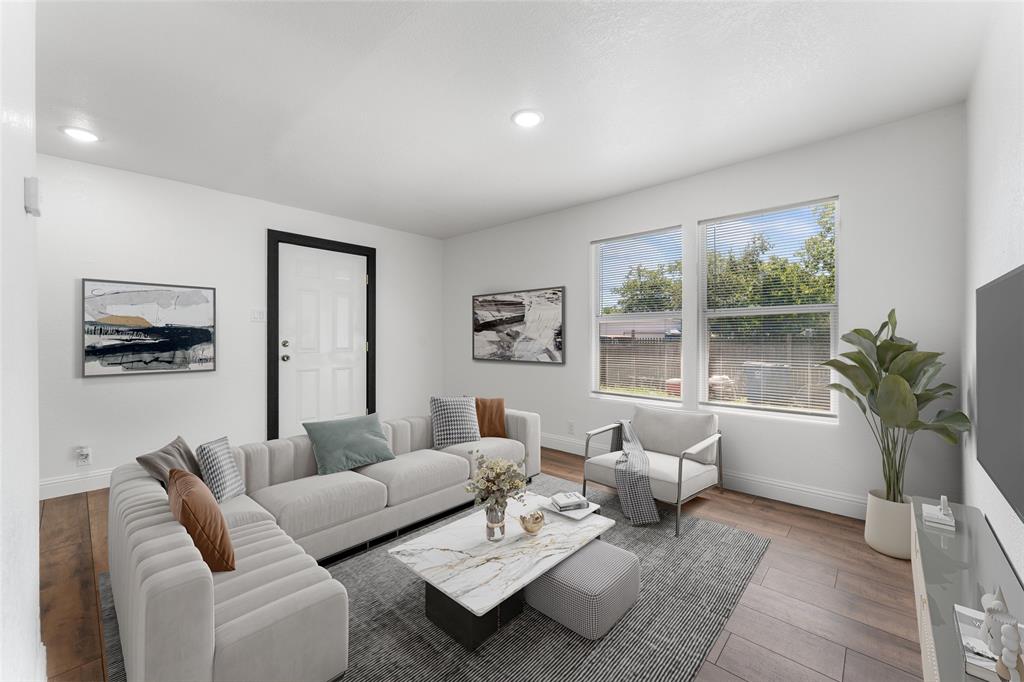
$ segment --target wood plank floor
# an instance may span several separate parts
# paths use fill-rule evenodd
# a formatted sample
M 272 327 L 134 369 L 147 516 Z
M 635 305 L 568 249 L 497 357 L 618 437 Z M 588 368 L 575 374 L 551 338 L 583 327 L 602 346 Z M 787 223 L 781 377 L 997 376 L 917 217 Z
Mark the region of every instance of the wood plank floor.
M 687 504 L 683 511 L 769 537 L 772 543 L 753 576 L 749 586 L 696 678 L 701 682 L 743 681 L 750 682 L 815 680 L 845 682 L 906 682 L 920 679 L 921 670 L 909 563 L 879 555 L 864 544 L 861 521 L 731 491 L 711 491 Z M 104 669 L 97 586 L 99 574 L 108 571 L 106 536 L 107 489 L 43 501 L 41 513 L 40 544 L 41 619 L 50 680 L 88 682 L 103 681 Z M 570 454 L 544 448 L 541 467 L 545 473 L 578 482 L 582 480 L 582 458 Z

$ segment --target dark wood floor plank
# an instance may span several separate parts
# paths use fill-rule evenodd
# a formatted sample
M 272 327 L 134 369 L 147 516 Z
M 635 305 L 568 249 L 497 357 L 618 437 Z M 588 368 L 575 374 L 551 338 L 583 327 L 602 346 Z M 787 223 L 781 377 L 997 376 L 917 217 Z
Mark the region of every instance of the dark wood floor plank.
M 788 537 L 782 538 L 772 538 L 771 549 L 797 555 L 803 558 L 840 569 L 897 587 L 912 585 L 912 579 L 909 570 L 901 570 L 888 567 L 881 567 L 877 564 L 860 556 L 851 556 L 848 552 L 836 551 L 833 547 L 818 543 L 811 542 L 804 537 Z
M 749 585 L 741 598 L 742 605 L 773 617 L 846 647 L 887 663 L 915 675 L 921 675 L 920 649 L 915 642 L 907 640 L 825 609 L 759 585 Z
M 755 532 L 771 537 L 786 537 L 790 531 L 790 526 L 765 518 L 760 515 L 753 513 L 749 509 L 737 510 L 734 505 L 700 497 L 684 505 L 683 509 L 685 513 L 718 521 L 730 525 L 751 529 Z
M 86 664 L 73 669 L 62 674 L 50 678 L 50 682 L 104 682 L 105 677 L 101 659 L 96 659 Z
M 777 619 L 739 604 L 726 624 L 726 630 L 734 636 L 738 636 L 835 680 L 842 680 L 845 652 L 845 648 L 828 640 Z
M 803 516 L 814 517 L 839 525 L 845 526 L 862 534 L 864 525 L 863 520 L 831 513 L 825 511 L 801 506 L 781 501 L 756 496 L 753 503 L 760 508 L 769 508 L 784 511 L 792 511 Z
M 107 513 L 109 494 L 108 488 L 89 492 L 87 498 L 90 526 L 90 535 L 95 571 L 96 575 L 109 571 L 109 564 L 107 540 Z
M 909 674 L 852 650 L 848 650 L 843 682 L 920 682 L 921 678 Z
M 728 639 L 730 634 L 728 630 L 723 629 L 720 633 L 711 649 L 705 657 L 705 661 L 713 663 L 717 660 Z
M 910 561 L 889 557 L 874 550 L 861 540 L 857 542 L 851 542 L 841 538 L 836 538 L 799 528 L 793 528 L 788 536 L 797 541 L 815 545 L 824 552 L 831 553 L 839 558 L 855 560 L 875 566 L 878 570 L 902 576 L 911 577 Z
M 715 665 L 745 680 L 767 682 L 829 682 L 829 678 L 778 654 L 732 634 Z
M 88 540 L 78 544 L 67 544 L 42 552 L 40 562 L 40 610 L 43 640 L 47 653 L 47 675 L 56 676 L 87 664 L 102 656 L 91 548 Z
M 919 637 L 915 614 L 894 610 L 875 601 L 837 589 L 805 581 L 771 567 L 760 584 L 765 587 L 828 610 L 905 639 L 917 642 Z
M 802 579 L 830 587 L 834 587 L 839 570 L 836 567 L 821 563 L 790 553 L 776 549 L 771 544 L 762 559 L 761 565 L 765 567 L 765 573 L 770 568 L 775 568 Z
M 86 494 L 78 494 L 48 499 L 43 502 L 39 545 L 41 551 L 59 548 L 64 545 L 86 542 L 89 538 L 89 524 Z
M 836 588 L 905 612 L 914 613 L 915 609 L 914 595 L 909 585 L 905 588 L 896 587 L 879 582 L 866 577 L 850 573 L 844 570 L 838 570 Z
M 705 662 L 699 670 L 694 682 L 754 682 L 752 681 L 746 681 L 724 670 L 709 662 Z

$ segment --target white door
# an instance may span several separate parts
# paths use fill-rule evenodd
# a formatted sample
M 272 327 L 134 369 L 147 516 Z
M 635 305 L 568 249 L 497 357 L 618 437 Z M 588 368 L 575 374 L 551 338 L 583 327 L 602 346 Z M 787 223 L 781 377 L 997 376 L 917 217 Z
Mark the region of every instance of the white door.
M 367 276 L 367 257 L 283 243 L 279 247 L 279 337 L 278 356 L 279 378 L 279 435 L 285 437 L 304 433 L 303 422 L 366 414 L 367 351 L 366 306 Z

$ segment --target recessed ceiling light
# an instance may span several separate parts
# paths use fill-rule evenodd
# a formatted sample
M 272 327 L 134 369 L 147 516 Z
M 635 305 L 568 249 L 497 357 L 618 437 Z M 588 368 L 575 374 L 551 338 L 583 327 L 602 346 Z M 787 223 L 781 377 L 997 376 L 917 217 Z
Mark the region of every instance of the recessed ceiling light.
M 515 112 L 512 116 L 512 121 L 521 128 L 532 128 L 537 126 L 542 122 L 544 117 L 540 111 L 526 109 Z
M 84 142 L 89 143 L 98 141 L 99 139 L 98 135 L 88 130 L 76 127 L 62 127 L 61 130 L 66 135 L 79 142 Z

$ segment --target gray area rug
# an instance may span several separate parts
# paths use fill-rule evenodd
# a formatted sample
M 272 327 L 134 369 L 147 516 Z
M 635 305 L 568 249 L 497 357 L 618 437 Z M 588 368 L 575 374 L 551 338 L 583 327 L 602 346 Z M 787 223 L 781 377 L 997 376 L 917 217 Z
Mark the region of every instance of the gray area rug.
M 407 567 L 389 556 L 386 549 L 451 520 L 454 516 L 326 567 L 346 587 L 350 598 L 349 668 L 344 681 L 443 680 L 453 682 L 538 681 L 591 682 L 599 680 L 691 680 L 727 620 L 769 543 L 765 538 L 704 519 L 684 515 L 678 539 L 674 535 L 674 512 L 661 509 L 662 523 L 643 527 L 628 526 L 614 493 L 591 492 L 590 499 L 602 505 L 602 512 L 618 522 L 601 539 L 635 553 L 640 559 L 641 591 L 639 601 L 607 636 L 596 642 L 580 637 L 529 607 L 474 652 L 467 651 L 425 618 L 423 583 Z M 100 578 L 102 616 L 109 682 L 121 682 L 125 678 L 107 574 Z M 545 496 L 563 490 L 580 490 L 580 485 L 542 474 L 535 477 L 529 489 Z M 455 516 L 474 513 L 469 509 Z

